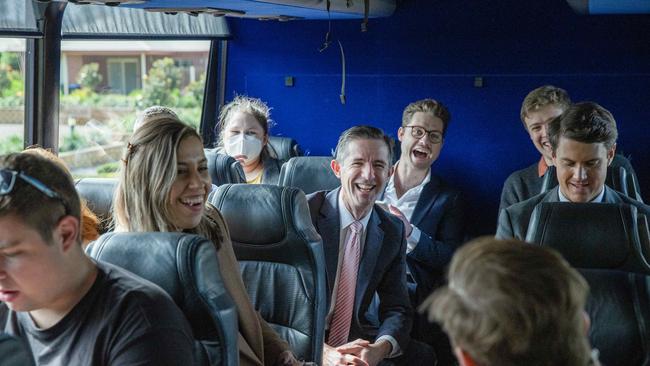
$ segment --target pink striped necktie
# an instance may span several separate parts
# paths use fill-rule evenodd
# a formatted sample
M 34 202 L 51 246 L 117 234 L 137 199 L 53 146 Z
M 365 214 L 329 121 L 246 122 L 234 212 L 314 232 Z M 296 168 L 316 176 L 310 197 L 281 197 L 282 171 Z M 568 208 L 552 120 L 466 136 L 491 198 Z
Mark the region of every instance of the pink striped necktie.
M 363 226 L 359 221 L 354 221 L 349 227 L 346 238 L 344 254 L 340 270 L 336 294 L 336 301 L 331 321 L 330 322 L 328 345 L 336 347 L 347 343 L 351 324 L 354 305 L 355 292 L 359 263 L 361 255 L 361 246 L 360 239 Z

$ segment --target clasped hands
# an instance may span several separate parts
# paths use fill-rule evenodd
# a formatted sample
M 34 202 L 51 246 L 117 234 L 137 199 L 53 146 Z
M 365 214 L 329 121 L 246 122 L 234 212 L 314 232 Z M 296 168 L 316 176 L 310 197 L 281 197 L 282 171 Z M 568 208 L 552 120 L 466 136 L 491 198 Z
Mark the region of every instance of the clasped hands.
M 382 340 L 372 344 L 368 340 L 358 339 L 357 340 L 347 343 L 338 347 L 334 347 L 324 344 L 323 355 L 323 366 L 355 365 L 358 366 L 375 366 L 390 354 L 392 347 L 388 341 Z

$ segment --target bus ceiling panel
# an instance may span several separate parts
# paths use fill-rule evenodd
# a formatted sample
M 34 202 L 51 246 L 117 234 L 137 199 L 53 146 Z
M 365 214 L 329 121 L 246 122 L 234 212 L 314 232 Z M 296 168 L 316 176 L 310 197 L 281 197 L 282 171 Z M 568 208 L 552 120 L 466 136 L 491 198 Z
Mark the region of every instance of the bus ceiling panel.
M 650 14 L 650 0 L 566 0 L 574 10 L 574 11 L 580 14 Z
M 177 0 L 145 0 L 139 3 L 119 5 L 129 7 L 150 9 L 158 11 L 165 10 L 172 12 L 181 12 L 184 8 L 195 14 L 204 11 L 221 11 L 229 16 L 259 19 L 277 19 L 281 20 L 298 19 L 359 19 L 364 17 L 366 0 L 330 0 L 329 14 L 327 8 L 328 0 L 186 0 L 181 2 Z M 396 0 L 368 0 L 368 17 L 389 17 L 395 12 Z M 91 0 L 108 3 L 112 0 Z
M 225 39 L 231 37 L 228 25 L 224 18 L 204 15 L 194 17 L 186 14 L 171 15 L 158 12 L 148 12 L 137 9 L 96 5 L 82 5 L 69 3 L 64 14 L 62 29 L 64 39 L 78 38 L 147 39 Z
M 32 1 L 0 0 L 0 36 L 10 36 L 37 37 L 42 35 L 38 28 L 33 6 Z

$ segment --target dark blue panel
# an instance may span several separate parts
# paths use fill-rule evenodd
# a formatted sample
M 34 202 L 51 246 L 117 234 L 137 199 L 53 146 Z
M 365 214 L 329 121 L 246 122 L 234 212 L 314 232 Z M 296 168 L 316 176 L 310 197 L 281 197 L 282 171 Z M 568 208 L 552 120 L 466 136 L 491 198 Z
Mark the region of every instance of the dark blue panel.
M 317 52 L 327 30 L 327 22 L 262 23 L 244 20 L 230 23 L 234 39 L 230 44 L 227 99 L 235 93 L 248 94 L 268 101 L 277 124 L 272 133 L 295 137 L 314 156 L 328 153 L 342 130 L 354 124 L 371 123 L 394 135 L 399 124 L 402 110 L 409 101 L 432 96 L 448 104 L 452 114 L 452 122 L 442 154 L 435 167 L 446 179 L 463 189 L 471 203 L 472 234 L 494 233 L 501 184 L 508 174 L 537 160 L 538 156 L 519 120 L 520 103 L 528 91 L 542 84 L 550 83 L 566 88 L 575 100 L 595 100 L 611 110 L 619 122 L 619 148 L 632 155 L 646 200 L 650 199 L 650 148 L 645 140 L 650 111 L 644 104 L 650 97 L 650 44 L 644 40 L 650 25 L 650 16 L 604 16 L 592 17 L 575 15 L 564 0 L 542 1 L 447 1 L 412 0 L 403 2 L 392 18 L 371 20 L 368 33 L 360 33 L 358 21 L 332 21 L 332 40 L 341 40 L 345 49 L 348 75 L 346 106 L 339 102 L 341 76 L 338 46 L 335 42 L 323 53 Z M 295 76 L 295 87 L 284 87 L 284 76 Z M 484 77 L 484 88 L 473 88 L 474 76 Z

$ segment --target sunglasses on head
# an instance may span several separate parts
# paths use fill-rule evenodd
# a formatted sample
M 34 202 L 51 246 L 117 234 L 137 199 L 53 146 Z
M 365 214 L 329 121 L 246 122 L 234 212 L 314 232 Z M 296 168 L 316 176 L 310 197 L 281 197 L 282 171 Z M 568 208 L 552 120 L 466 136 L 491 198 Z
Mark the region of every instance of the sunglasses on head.
M 68 206 L 63 198 L 56 192 L 39 180 L 24 173 L 25 172 L 8 169 L 0 169 L 0 197 L 11 193 L 15 185 L 17 177 L 21 179 L 47 196 L 47 197 L 61 201 L 66 211 L 66 215 L 69 211 Z

